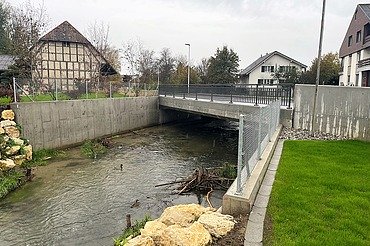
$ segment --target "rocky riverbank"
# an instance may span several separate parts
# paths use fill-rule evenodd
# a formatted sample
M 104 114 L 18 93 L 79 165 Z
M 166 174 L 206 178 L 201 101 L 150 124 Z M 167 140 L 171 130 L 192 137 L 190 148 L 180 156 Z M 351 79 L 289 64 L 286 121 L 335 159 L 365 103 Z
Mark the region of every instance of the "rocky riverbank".
M 196 204 L 190 204 L 186 205 L 179 205 L 166 208 L 160 217 L 154 221 L 150 221 L 145 224 L 144 228 L 140 230 L 141 235 L 134 238 L 129 239 L 126 244 L 122 243 L 122 245 L 133 246 L 145 245 L 150 246 L 154 246 L 158 245 L 163 246 L 201 246 L 210 245 L 212 241 L 221 238 L 234 228 L 236 222 L 232 216 L 219 213 L 210 208 L 206 208 Z

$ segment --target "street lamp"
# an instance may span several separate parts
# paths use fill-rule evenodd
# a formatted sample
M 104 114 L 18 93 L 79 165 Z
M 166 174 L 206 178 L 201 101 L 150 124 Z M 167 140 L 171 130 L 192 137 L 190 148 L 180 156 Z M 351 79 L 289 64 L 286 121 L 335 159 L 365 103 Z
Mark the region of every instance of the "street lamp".
M 190 45 L 191 44 L 187 43 L 184 45 L 188 46 L 188 95 L 190 91 Z

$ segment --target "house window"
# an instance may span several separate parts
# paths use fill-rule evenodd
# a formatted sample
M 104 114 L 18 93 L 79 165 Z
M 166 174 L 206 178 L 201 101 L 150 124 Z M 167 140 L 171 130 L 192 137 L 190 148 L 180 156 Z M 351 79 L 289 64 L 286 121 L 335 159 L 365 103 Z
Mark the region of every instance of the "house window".
M 356 43 L 360 42 L 361 40 L 362 34 L 361 30 L 357 32 L 356 39 Z
M 262 66 L 261 68 L 261 72 L 274 72 L 274 66 Z
M 350 75 L 348 75 L 347 85 L 350 85 Z
M 357 87 L 359 83 L 359 74 L 356 74 L 356 78 L 355 85 Z
M 370 36 L 370 25 L 369 23 L 365 25 L 364 28 L 363 43 L 365 43 L 370 40 L 366 39 Z
M 352 35 L 348 37 L 348 46 L 349 48 L 352 44 L 352 41 L 353 37 Z
M 263 79 L 258 79 L 258 84 L 263 84 Z
M 70 47 L 70 42 L 62 42 L 62 46 L 65 47 Z

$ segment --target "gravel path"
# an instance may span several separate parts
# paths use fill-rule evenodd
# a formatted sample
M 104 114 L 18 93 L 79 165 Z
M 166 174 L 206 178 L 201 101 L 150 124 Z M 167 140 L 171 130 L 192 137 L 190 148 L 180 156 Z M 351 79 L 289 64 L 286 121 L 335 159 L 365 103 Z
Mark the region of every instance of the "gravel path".
M 303 130 L 299 129 L 287 128 L 284 127 L 279 137 L 279 139 L 295 140 L 346 140 L 349 138 L 341 136 L 336 136 L 332 134 L 328 133 L 315 132 L 313 137 L 311 134 L 309 130 Z

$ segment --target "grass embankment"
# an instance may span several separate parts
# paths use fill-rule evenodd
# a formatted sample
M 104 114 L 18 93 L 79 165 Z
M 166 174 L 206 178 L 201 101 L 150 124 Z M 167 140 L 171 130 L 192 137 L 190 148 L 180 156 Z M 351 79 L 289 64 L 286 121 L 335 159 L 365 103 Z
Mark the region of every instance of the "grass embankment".
M 10 192 L 14 190 L 22 185 L 26 182 L 29 177 L 26 177 L 26 173 L 28 168 L 30 168 L 38 166 L 42 166 L 47 164 L 47 160 L 59 157 L 65 157 L 65 152 L 59 150 L 44 149 L 33 152 L 33 159 L 29 161 L 24 162 L 21 166 L 7 171 L 0 171 L 0 199 L 6 196 Z
M 284 147 L 272 192 L 267 213 L 272 222 L 271 229 L 266 234 L 266 245 L 370 245 L 370 143 L 355 141 L 285 141 Z

